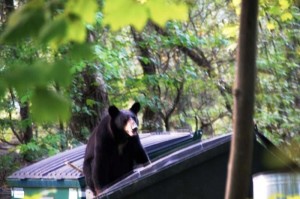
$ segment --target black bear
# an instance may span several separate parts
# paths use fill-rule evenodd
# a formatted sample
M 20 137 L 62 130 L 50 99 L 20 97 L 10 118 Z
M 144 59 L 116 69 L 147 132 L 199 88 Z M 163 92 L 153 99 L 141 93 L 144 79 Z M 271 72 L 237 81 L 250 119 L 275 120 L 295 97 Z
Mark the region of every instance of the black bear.
M 110 106 L 108 110 L 108 115 L 104 117 L 97 127 L 94 130 L 88 141 L 85 153 L 83 168 L 83 172 L 85 176 L 87 186 L 90 188 L 95 195 L 99 194 L 103 189 L 129 172 L 133 171 L 135 164 L 148 164 L 149 159 L 141 143 L 137 132 L 138 128 L 138 121 L 137 114 L 140 109 L 140 104 L 136 101 L 129 110 L 120 110 L 114 106 Z

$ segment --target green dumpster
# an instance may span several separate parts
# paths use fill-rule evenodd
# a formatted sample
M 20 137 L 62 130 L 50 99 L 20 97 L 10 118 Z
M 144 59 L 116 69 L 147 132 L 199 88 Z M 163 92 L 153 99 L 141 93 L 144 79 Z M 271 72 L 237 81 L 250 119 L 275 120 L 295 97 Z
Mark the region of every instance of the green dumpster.
M 19 198 L 54 199 L 81 199 L 85 198 L 85 180 L 83 174 L 81 173 L 86 145 L 82 145 L 73 149 L 63 152 L 21 169 L 9 176 L 7 180 L 12 192 L 12 198 L 15 199 Z M 199 138 L 198 140 L 193 139 L 193 134 L 189 133 L 183 133 L 170 132 L 166 133 L 149 133 L 140 135 L 141 141 L 151 160 L 153 161 L 170 153 L 181 148 L 196 142 L 199 142 Z

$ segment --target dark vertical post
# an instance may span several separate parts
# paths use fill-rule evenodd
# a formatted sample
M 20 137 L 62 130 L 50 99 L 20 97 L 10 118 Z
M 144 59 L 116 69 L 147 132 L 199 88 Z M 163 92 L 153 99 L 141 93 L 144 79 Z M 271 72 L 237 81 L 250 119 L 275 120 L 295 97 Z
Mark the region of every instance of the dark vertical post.
M 226 192 L 225 199 L 242 199 L 246 198 L 249 188 L 249 184 L 251 176 L 252 155 L 253 143 L 253 123 L 254 101 L 255 96 L 254 95 L 256 75 L 256 47 L 258 0 L 242 0 L 241 14 L 240 19 L 240 26 L 238 46 L 238 52 L 234 87 L 233 91 L 234 99 L 233 128 L 234 130 L 231 145 L 230 157 L 229 161 L 228 170 Z

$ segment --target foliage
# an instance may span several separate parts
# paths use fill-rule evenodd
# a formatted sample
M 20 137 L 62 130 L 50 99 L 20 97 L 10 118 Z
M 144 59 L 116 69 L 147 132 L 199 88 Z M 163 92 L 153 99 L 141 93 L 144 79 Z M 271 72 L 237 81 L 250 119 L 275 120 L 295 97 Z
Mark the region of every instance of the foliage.
M 90 23 L 91 24 L 95 22 L 95 17 L 97 9 L 97 5 L 95 1 L 92 0 L 87 2 L 83 0 L 70 0 L 65 3 L 58 1 L 49 1 L 45 2 L 42 0 L 31 0 L 12 14 L 9 19 L 7 26 L 1 37 L 1 42 L 14 42 L 12 43 L 20 42 L 28 37 L 35 38 L 37 43 L 48 44 L 54 48 L 56 48 L 63 44 L 67 43 L 71 41 L 82 43 L 86 40 L 86 29 L 85 24 Z
M 261 41 L 259 45 L 258 68 L 258 77 L 256 114 L 257 124 L 263 128 L 266 133 L 276 144 L 285 148 L 290 155 L 299 160 L 299 156 L 291 152 L 300 149 L 294 143 L 298 139 L 300 122 L 295 118 L 300 114 L 299 105 L 297 101 L 299 94 L 299 55 L 298 49 L 300 40 L 299 33 L 299 8 L 290 1 L 284 0 L 273 2 L 265 1 L 261 1 L 262 7 L 260 14 L 261 18 L 260 23 L 260 33 L 259 40 Z
M 109 1 L 106 1 L 103 11 L 104 15 L 104 20 L 103 22 L 106 26 L 107 24 L 115 31 L 125 26 L 129 25 L 133 25 L 137 30 L 141 31 L 149 19 L 155 23 L 163 27 L 165 26 L 165 23 L 171 19 L 180 20 L 187 20 L 188 8 L 186 4 L 182 1 L 177 1 L 173 0 L 169 1 L 165 0 L 133 0 L 129 1 L 123 0 L 113 0 Z
M 3 52 L 7 60 L 1 72 L 1 83 L 0 96 L 4 95 L 7 88 L 15 88 L 18 94 L 21 98 L 25 95 L 29 95 L 29 99 L 33 105 L 32 110 L 33 118 L 38 121 L 68 120 L 70 114 L 68 98 L 63 99 L 61 93 L 57 92 L 53 87 L 54 82 L 57 86 L 64 88 L 70 85 L 71 79 L 71 64 L 70 60 L 82 58 L 90 52 L 84 43 L 86 38 L 86 23 L 94 23 L 97 9 L 97 5 L 95 1 L 90 1 L 87 3 L 84 1 L 68 1 L 65 5 L 58 1 L 51 1 L 35 0 L 29 2 L 10 15 L 7 26 L 1 36 L 1 43 L 7 44 L 6 49 L 11 49 Z M 76 43 L 70 46 L 67 55 L 62 60 L 63 45 L 73 41 Z M 84 48 L 87 52 L 80 55 Z M 53 50 L 50 49 L 46 46 L 51 46 Z M 11 56 L 15 58 L 12 61 Z M 12 47 L 17 44 L 16 48 Z
M 40 45 L 50 46 L 54 51 L 55 56 L 60 56 L 61 52 L 57 51 L 62 46 L 71 42 L 81 44 L 85 42 L 87 37 L 87 31 L 86 24 L 94 24 L 96 20 L 97 5 L 95 0 L 86 2 L 82 0 L 70 0 L 65 3 L 60 1 L 52 1 L 34 0 L 27 3 L 11 14 L 6 27 L 0 39 L 1 43 L 28 43 L 26 38 L 32 38 L 32 43 L 36 49 L 40 49 Z M 17 65 L 21 64 L 21 67 L 15 67 L 15 62 L 3 69 L 0 93 L 2 96 L 7 88 L 16 88 L 21 97 L 27 89 L 31 91 L 32 98 L 29 98 L 33 106 L 33 111 L 32 113 L 37 121 L 51 121 L 59 119 L 66 121 L 69 117 L 68 102 L 59 97 L 60 93 L 56 92 L 52 89 L 47 88 L 50 82 L 59 83 L 70 75 L 70 63 L 65 61 L 65 59 L 40 60 L 42 55 L 34 56 L 28 66 L 21 61 Z M 114 29 L 118 29 L 122 26 L 127 25 L 127 21 L 140 29 L 145 25 L 148 19 L 151 19 L 162 26 L 169 19 L 187 19 L 187 6 L 182 2 L 176 2 L 166 1 L 162 2 L 158 1 L 129 1 L 133 4 L 128 5 L 128 1 L 119 1 L 107 1 L 103 11 L 105 15 L 104 24 L 111 25 Z M 121 13 L 118 9 L 124 10 L 124 5 L 135 14 L 131 15 L 126 14 L 126 17 L 120 17 L 126 22 L 124 23 L 116 13 Z M 69 48 L 69 54 L 75 54 L 84 58 L 78 51 L 78 48 Z M 141 14 L 141 21 L 137 21 L 135 16 L 137 11 Z M 62 87 L 69 86 L 69 81 L 64 81 Z M 37 112 L 35 106 L 45 110 Z M 48 104 L 39 102 L 44 101 L 49 98 Z M 33 76 L 24 77 L 25 73 Z M 53 111 L 47 110 L 50 105 Z M 10 75 L 13 70 L 15 75 Z M 168 12 L 165 12 L 166 8 L 168 6 Z M 81 49 L 86 46 L 80 45 Z
M 33 139 L 28 143 L 19 145 L 16 149 L 16 152 L 20 154 L 21 158 L 22 156 L 25 161 L 32 162 L 42 158 L 54 155 L 61 151 L 63 149 L 67 148 L 68 143 L 67 142 L 65 135 L 60 133 L 56 134 L 50 134 L 52 133 L 48 134 L 44 137 Z
M 12 152 L 10 152 L 10 153 L 2 155 L 0 155 L 0 187 L 2 187 L 6 185 L 6 177 L 19 168 L 20 164 L 20 160 L 16 154 Z
M 71 137 L 69 118 L 78 115 L 89 117 L 96 117 L 98 113 L 94 106 L 106 107 L 100 99 L 91 97 L 90 93 L 95 91 L 86 89 L 87 84 L 104 87 L 110 103 L 124 108 L 137 99 L 145 107 L 149 107 L 159 119 L 155 124 L 159 130 L 165 128 L 167 122 L 171 129 L 187 127 L 191 129 L 202 128 L 205 137 L 230 132 L 231 128 L 232 96 L 231 92 L 237 43 L 238 21 L 240 10 L 240 0 L 214 1 L 206 0 L 189 3 L 189 7 L 182 3 L 174 4 L 175 1 L 156 1 L 123 0 L 102 2 L 78 0 L 58 1 L 31 0 L 15 11 L 5 26 L 1 23 L 0 72 L 0 139 L 13 144 L 21 144 L 15 141 L 16 134 L 23 140 L 24 128 L 29 126 L 40 133 L 28 143 L 23 143 L 16 148 L 25 159 L 32 161 L 40 156 L 46 157 L 68 147 Z M 299 5 L 290 0 L 260 0 L 257 64 L 258 68 L 257 75 L 255 119 L 259 129 L 292 157 L 299 162 L 299 135 L 300 123 L 299 119 L 300 103 L 299 88 L 300 82 L 299 49 Z M 80 129 L 82 141 L 90 135 L 90 129 L 80 123 Z M 21 106 L 28 104 L 30 113 L 25 119 L 21 117 Z M 142 64 L 154 66 L 155 71 L 151 74 L 146 74 Z M 132 28 L 127 25 L 132 25 L 142 39 L 138 43 L 133 37 Z M 85 82 L 83 74 L 93 75 L 95 79 L 91 82 Z M 141 49 L 147 50 L 148 55 L 142 54 Z M 172 6 L 166 8 L 167 2 L 171 2 Z M 179 93 L 178 104 L 175 99 Z M 172 22 L 168 19 L 179 19 Z

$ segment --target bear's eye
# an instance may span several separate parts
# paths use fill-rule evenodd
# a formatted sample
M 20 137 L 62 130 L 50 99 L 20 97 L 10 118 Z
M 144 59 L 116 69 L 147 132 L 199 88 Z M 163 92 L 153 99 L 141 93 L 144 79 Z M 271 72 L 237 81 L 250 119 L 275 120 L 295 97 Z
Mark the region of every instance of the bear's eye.
M 132 118 L 136 123 L 137 119 L 134 115 Z
M 126 117 L 125 119 L 124 117 L 123 125 L 126 125 L 128 122 L 130 118 L 131 117 Z
M 136 122 L 137 126 L 139 124 L 138 120 L 136 116 L 133 116 L 132 119 Z

